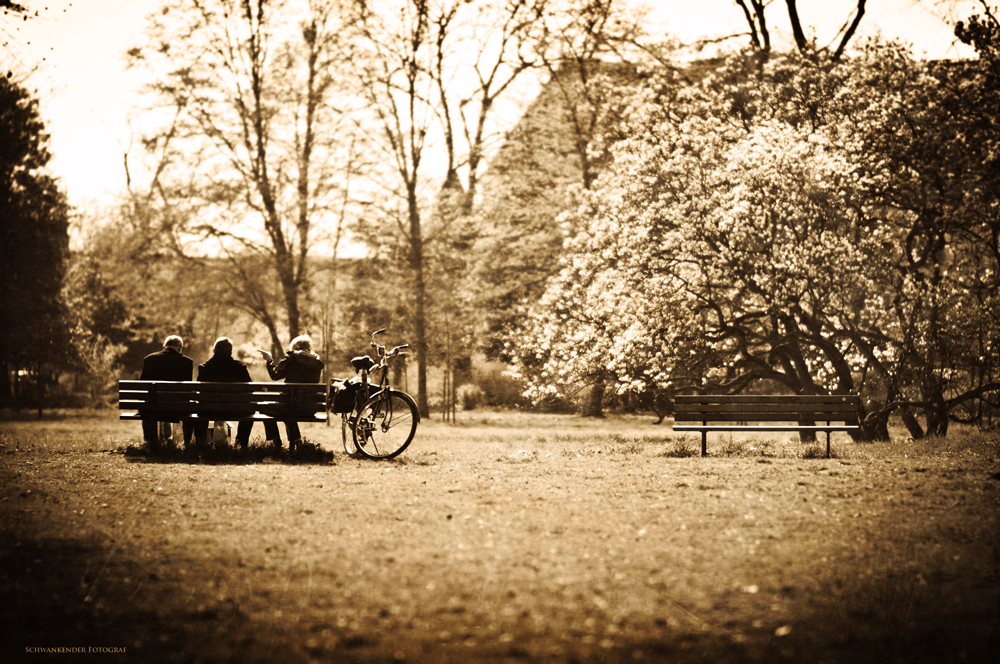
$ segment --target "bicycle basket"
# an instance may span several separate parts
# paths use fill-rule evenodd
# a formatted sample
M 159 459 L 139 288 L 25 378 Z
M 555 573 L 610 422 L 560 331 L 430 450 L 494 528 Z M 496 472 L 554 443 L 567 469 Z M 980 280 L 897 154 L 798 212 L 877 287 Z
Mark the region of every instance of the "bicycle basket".
M 361 381 L 360 377 L 354 377 L 349 380 L 345 380 L 335 388 L 332 398 L 331 412 L 338 413 L 347 413 L 353 411 L 355 404 L 356 395 L 361 386 Z

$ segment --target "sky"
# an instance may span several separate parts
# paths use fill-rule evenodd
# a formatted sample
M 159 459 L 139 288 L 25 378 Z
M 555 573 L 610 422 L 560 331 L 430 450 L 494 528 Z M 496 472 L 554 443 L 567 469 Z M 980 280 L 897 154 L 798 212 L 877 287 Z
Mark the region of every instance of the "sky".
M 126 186 L 122 155 L 129 147 L 140 103 L 137 92 L 141 84 L 140 72 L 126 71 L 124 54 L 131 46 L 142 45 L 145 16 L 159 8 L 161 0 L 19 0 L 33 15 L 27 22 L 10 15 L 0 17 L 0 65 L 17 73 L 34 70 L 22 83 L 40 99 L 42 115 L 50 134 L 51 170 L 60 178 L 72 206 L 91 210 L 109 202 Z M 915 55 L 933 59 L 971 56 L 970 52 L 954 42 L 952 17 L 964 18 L 972 14 L 977 1 L 945 2 L 934 0 L 869 0 L 858 35 L 879 32 L 887 38 L 898 38 L 912 45 Z M 662 30 L 686 42 L 747 30 L 742 13 L 733 0 L 645 0 L 653 8 L 650 21 L 664 24 Z M 803 26 L 823 45 L 835 40 L 837 30 L 851 18 L 856 0 L 799 0 L 798 7 Z M 775 42 L 791 33 L 781 2 L 774 2 L 767 15 Z M 952 15 L 947 14 L 950 5 L 959 5 Z

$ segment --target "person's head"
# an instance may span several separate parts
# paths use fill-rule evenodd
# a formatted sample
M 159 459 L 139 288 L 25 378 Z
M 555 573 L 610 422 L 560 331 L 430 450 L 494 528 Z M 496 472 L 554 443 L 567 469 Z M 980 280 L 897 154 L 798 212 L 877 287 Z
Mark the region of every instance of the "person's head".
M 228 337 L 220 337 L 214 342 L 213 349 L 213 355 L 215 356 L 232 357 L 233 343 Z
M 289 347 L 289 351 L 312 351 L 312 345 L 311 338 L 307 335 L 300 335 L 292 340 Z
M 183 348 L 183 341 L 181 337 L 176 335 L 169 335 L 165 340 L 163 344 L 163 348 L 172 348 L 180 352 Z

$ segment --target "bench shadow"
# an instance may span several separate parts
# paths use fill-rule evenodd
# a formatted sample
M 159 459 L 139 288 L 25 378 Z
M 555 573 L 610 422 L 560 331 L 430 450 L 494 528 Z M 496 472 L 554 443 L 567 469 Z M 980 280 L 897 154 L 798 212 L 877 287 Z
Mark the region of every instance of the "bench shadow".
M 146 444 L 131 444 L 124 448 L 123 453 L 128 460 L 133 462 L 166 464 L 175 463 L 213 465 L 243 465 L 267 463 L 327 465 L 335 464 L 335 454 L 307 441 L 299 444 L 293 451 L 287 447 L 277 448 L 267 443 L 257 444 L 252 443 L 245 449 L 233 447 L 226 443 L 209 444 L 198 446 L 179 447 L 170 441 L 156 449 L 152 449 Z

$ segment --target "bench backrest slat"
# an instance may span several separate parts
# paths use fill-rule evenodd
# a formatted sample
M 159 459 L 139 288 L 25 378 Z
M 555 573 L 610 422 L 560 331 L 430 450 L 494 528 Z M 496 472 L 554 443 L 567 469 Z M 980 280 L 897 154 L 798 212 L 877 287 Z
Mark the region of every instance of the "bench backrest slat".
M 194 391 L 175 392 L 159 391 L 155 393 L 157 402 L 188 402 L 197 398 L 198 394 Z
M 197 389 L 197 383 L 195 382 L 185 381 L 187 382 L 168 383 L 170 382 L 158 382 L 152 390 L 162 394 L 165 393 L 178 392 L 180 393 L 191 392 Z
M 244 383 L 221 383 L 190 381 L 145 381 L 123 380 L 119 382 L 119 408 L 123 410 L 164 410 L 172 413 L 227 414 L 239 417 L 258 412 L 276 417 L 312 414 L 326 410 L 327 384 Z
M 856 395 L 713 395 L 676 395 L 675 400 L 679 403 L 690 404 L 694 403 L 713 404 L 737 404 L 744 403 L 749 404 L 765 402 L 770 403 L 820 403 L 850 402 L 859 400 Z
M 216 402 L 206 403 L 202 402 L 197 404 L 195 409 L 189 404 L 188 408 L 201 413 L 217 412 L 242 412 L 253 413 L 257 408 L 253 405 L 249 405 L 245 402 L 237 401 L 229 402 Z
M 680 395 L 675 398 L 675 421 L 694 421 L 698 422 L 715 421 L 723 422 L 738 421 L 766 421 L 770 422 L 815 420 L 857 423 L 860 404 L 859 396 L 850 395 L 818 396 L 814 395 L 802 396 L 788 395 L 766 396 L 747 396 Z
M 856 409 L 856 404 L 842 403 L 822 405 L 818 404 L 807 404 L 797 405 L 790 403 L 760 403 L 758 404 L 713 404 L 685 405 L 683 410 L 720 413 L 735 413 L 752 412 L 787 413 L 813 412 L 822 413 L 828 412 L 839 413 L 849 412 Z
M 287 404 L 291 402 L 291 395 L 278 393 L 239 392 L 228 392 L 218 393 L 205 391 L 197 393 L 192 397 L 200 403 L 224 402 L 255 403 L 282 403 Z

